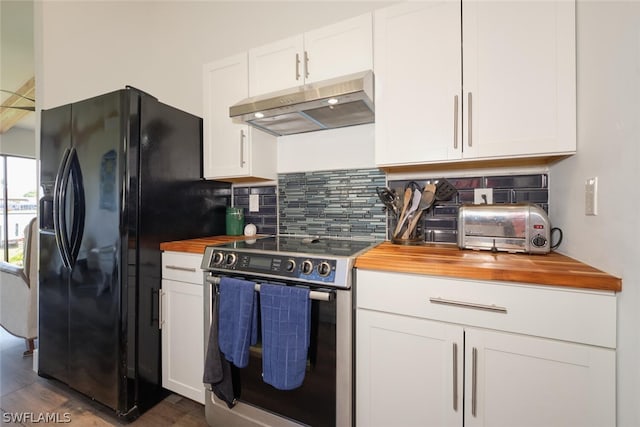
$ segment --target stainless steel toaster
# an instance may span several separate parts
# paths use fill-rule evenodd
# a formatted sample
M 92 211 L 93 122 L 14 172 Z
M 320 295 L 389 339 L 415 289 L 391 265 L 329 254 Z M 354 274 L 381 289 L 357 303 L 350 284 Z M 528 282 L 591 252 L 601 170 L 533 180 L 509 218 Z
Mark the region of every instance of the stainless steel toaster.
M 518 204 L 492 204 L 464 205 L 460 207 L 458 217 L 458 230 L 457 241 L 460 248 L 467 249 L 530 253 L 539 254 L 548 253 L 551 249 L 551 225 L 545 211 L 537 205 L 529 203 L 520 203 Z

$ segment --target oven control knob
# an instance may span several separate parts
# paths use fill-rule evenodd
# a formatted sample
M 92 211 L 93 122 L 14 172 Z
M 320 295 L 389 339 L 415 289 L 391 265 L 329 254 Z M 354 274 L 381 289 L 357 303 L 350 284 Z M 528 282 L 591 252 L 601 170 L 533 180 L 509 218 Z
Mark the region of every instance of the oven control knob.
M 221 252 L 214 252 L 212 260 L 213 265 L 218 265 L 222 263 L 224 259 L 224 254 Z
M 328 277 L 331 272 L 331 267 L 329 263 L 325 261 L 319 264 L 317 268 L 318 272 L 321 277 Z
M 313 264 L 311 260 L 304 260 L 301 266 L 301 270 L 303 274 L 307 275 L 312 273 L 313 269 Z
M 225 264 L 228 266 L 233 266 L 235 263 L 237 259 L 237 257 L 235 253 L 230 253 L 226 255 Z
M 296 264 L 295 260 L 293 259 L 289 259 L 286 261 L 285 270 L 288 272 L 292 272 L 295 270 Z

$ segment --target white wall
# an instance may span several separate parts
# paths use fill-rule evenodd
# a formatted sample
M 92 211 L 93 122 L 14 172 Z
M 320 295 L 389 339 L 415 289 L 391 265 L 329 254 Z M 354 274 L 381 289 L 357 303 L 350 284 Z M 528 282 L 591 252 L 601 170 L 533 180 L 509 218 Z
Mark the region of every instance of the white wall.
M 579 0 L 577 4 L 577 60 L 578 154 L 550 168 L 551 195 L 550 206 L 554 224 L 562 228 L 565 236 L 560 250 L 564 253 L 622 278 L 623 289 L 618 298 L 618 375 L 617 380 L 618 426 L 640 426 L 640 407 L 637 400 L 640 395 L 640 247 L 640 123 L 640 2 L 624 2 Z M 587 178 L 598 176 L 598 216 L 584 216 L 584 185 Z
M 257 46 L 369 11 L 386 2 L 348 1 L 339 2 L 329 1 L 278 2 L 264 1 L 247 2 L 195 1 L 94 1 L 72 2 L 45 1 L 36 3 L 36 15 L 42 28 L 35 44 L 42 43 L 40 58 L 36 58 L 36 78 L 42 90 L 37 97 L 41 108 L 48 108 L 132 85 L 152 94 L 162 101 L 202 117 L 202 65 L 207 62 L 241 52 Z
M 5 133 L 0 135 L 0 154 L 4 154 L 16 156 L 35 158 L 36 156 L 36 136 L 33 130 L 14 127 Z

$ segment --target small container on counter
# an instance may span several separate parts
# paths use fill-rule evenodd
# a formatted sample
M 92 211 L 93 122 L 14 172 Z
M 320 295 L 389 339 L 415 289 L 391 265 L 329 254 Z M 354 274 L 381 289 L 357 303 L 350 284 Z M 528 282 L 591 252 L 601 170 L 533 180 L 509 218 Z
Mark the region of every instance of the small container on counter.
M 243 235 L 244 231 L 244 213 L 243 208 L 237 207 L 227 207 L 226 212 L 226 234 L 232 236 L 236 236 Z
M 403 224 L 399 228 L 398 232 L 394 236 L 394 229 L 391 229 L 391 242 L 395 244 L 408 245 L 416 245 L 424 243 L 423 229 L 420 223 L 422 215 L 422 211 L 418 211 L 409 214 Z M 395 228 L 398 224 L 393 224 Z

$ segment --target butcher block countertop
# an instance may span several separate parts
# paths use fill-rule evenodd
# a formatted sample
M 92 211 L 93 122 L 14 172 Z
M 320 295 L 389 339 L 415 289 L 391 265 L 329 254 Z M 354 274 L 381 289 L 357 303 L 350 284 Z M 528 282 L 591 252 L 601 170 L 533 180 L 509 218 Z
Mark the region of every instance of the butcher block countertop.
M 191 239 L 178 241 L 164 242 L 160 244 L 160 250 L 165 251 L 183 252 L 204 255 L 205 247 L 211 245 L 223 244 L 235 241 L 248 239 L 245 235 L 237 236 L 219 235 L 221 236 L 215 236 Z M 253 239 L 265 236 L 252 236 Z
M 494 280 L 600 290 L 621 291 L 622 287 L 621 279 L 610 275 L 569 257 L 554 252 L 544 255 L 536 255 L 497 253 L 486 251 L 460 250 L 456 246 L 444 245 L 431 245 L 409 246 L 393 244 L 389 242 L 383 242 L 357 258 L 355 266 L 361 269 L 403 273 L 409 273 L 481 280 Z
M 428 245 L 408 246 L 383 242 L 358 257 L 354 266 L 363 269 L 402 273 L 408 273 L 480 280 L 494 280 L 600 290 L 621 291 L 622 285 L 621 279 L 610 275 L 569 257 L 554 252 L 544 255 L 509 254 L 503 252 L 495 253 L 484 251 L 461 250 L 451 245 Z M 247 239 L 245 236 L 224 236 L 224 235 L 161 243 L 160 249 L 164 251 L 184 252 L 202 255 L 206 246 Z

